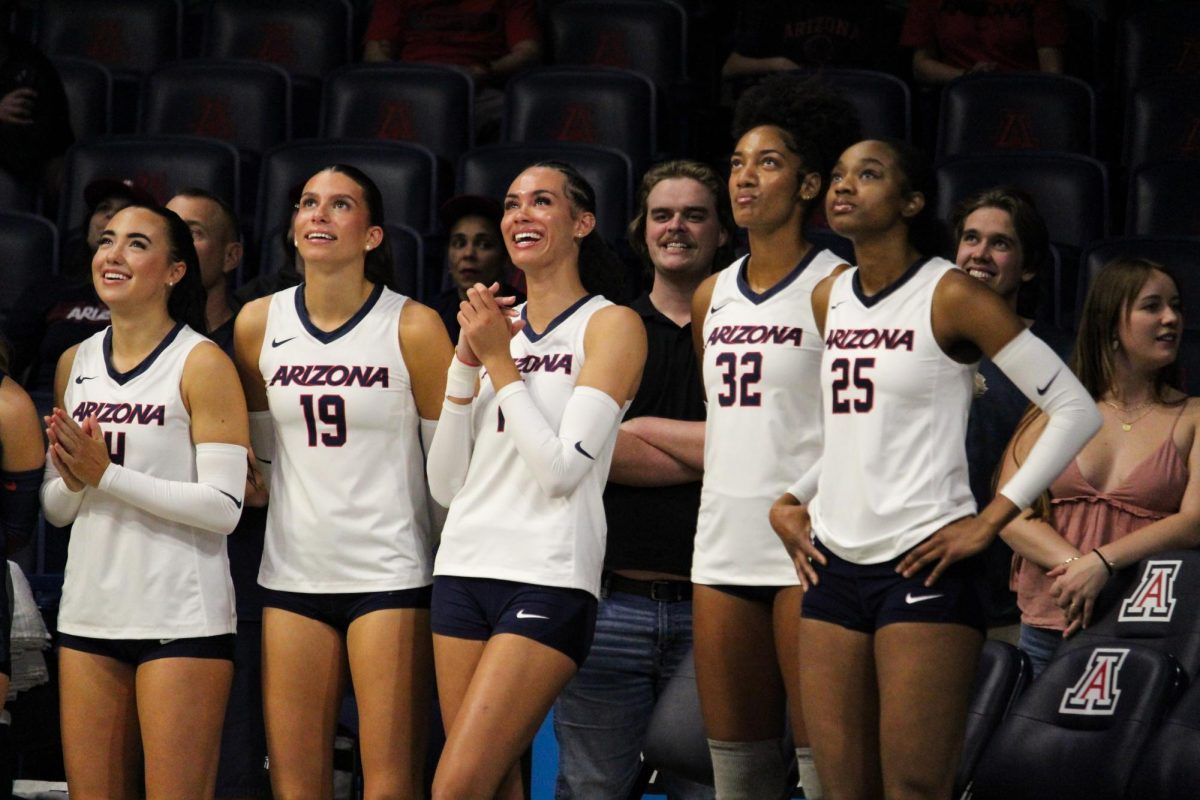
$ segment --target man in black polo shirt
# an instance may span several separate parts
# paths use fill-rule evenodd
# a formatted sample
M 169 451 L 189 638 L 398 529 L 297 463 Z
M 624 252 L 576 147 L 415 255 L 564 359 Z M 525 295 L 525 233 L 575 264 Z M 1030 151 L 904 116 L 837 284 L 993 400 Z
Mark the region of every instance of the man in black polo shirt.
M 645 728 L 659 694 L 692 644 L 690 572 L 703 466 L 704 396 L 690 330 L 691 302 L 696 287 L 715 269 L 730 263 L 734 226 L 723 181 L 705 164 L 675 160 L 653 167 L 641 181 L 639 213 L 629 227 L 629 242 L 655 276 L 651 291 L 632 303 L 647 329 L 648 351 L 642 382 L 619 432 L 604 500 L 608 524 L 606 559 L 594 641 L 587 659 L 555 705 L 555 729 L 560 749 L 556 800 L 626 798 L 638 774 Z M 684 800 L 713 797 L 713 789 L 663 775 L 670 798 Z

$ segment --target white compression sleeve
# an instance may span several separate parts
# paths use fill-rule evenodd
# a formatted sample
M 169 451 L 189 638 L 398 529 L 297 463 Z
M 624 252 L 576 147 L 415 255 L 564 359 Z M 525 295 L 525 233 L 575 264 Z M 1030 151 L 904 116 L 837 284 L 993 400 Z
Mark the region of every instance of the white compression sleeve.
M 816 496 L 819 480 L 822 460 L 819 456 L 810 467 L 799 479 L 786 490 L 802 504 L 808 504 Z
M 55 467 L 49 454 L 47 453 L 40 495 L 43 512 L 47 521 L 56 526 L 63 527 L 72 523 L 77 515 L 86 492 L 86 488 L 77 492 L 70 490 Z
M 473 448 L 472 418 L 473 404 L 457 404 L 448 399 L 443 402 L 442 412 L 429 448 L 426 460 L 427 477 L 431 495 L 435 502 L 447 509 L 454 497 L 464 485 Z
M 203 443 L 195 445 L 197 482 L 169 480 L 152 476 L 113 464 L 106 468 L 98 488 L 121 500 L 165 519 L 220 534 L 230 534 L 241 516 L 246 478 L 246 447 L 224 443 Z
M 1099 429 L 1101 418 L 1093 400 L 1074 375 L 1049 346 L 1026 329 L 1003 347 L 992 360 L 999 369 L 1036 405 L 1049 417 L 1046 427 L 1024 462 L 1000 492 L 1021 509 L 1028 507 L 1054 480 Z
M 262 477 L 264 485 L 269 487 L 271 474 L 275 457 L 276 444 L 272 419 L 269 411 L 256 411 L 249 414 L 249 427 L 251 444 L 255 457 L 255 465 Z
M 552 497 L 562 497 L 572 492 L 595 463 L 595 457 L 605 445 L 621 417 L 622 409 L 607 393 L 591 387 L 577 386 L 568 400 L 557 433 L 548 425 L 522 381 L 517 381 L 506 386 L 496 394 L 506 419 L 506 430 L 511 432 L 517 450 L 530 468 L 542 489 Z

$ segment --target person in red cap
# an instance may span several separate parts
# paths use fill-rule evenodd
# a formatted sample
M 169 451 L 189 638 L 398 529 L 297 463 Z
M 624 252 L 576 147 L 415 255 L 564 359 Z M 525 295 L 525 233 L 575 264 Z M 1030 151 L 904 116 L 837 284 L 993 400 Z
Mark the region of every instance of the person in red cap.
M 460 303 L 467 299 L 467 290 L 479 282 L 488 287 L 495 282 L 501 283 L 500 296 L 515 296 L 518 303 L 523 302 L 524 294 L 507 283 L 511 265 L 500 231 L 500 221 L 503 214 L 500 202 L 492 198 L 475 195 L 459 195 L 448 200 L 441 208 L 441 218 L 448 233 L 447 256 L 447 272 L 450 284 L 431 305 L 441 316 L 453 342 L 457 340 L 460 327 L 457 318 Z

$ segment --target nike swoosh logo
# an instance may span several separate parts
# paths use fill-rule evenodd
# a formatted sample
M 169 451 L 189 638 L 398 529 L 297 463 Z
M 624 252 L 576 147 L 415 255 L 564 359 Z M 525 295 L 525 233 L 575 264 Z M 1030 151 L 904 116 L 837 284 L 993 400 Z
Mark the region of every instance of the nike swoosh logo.
M 273 338 L 271 343 L 273 348 L 276 348 L 291 341 L 297 337 L 293 336 L 282 340 L 278 340 Z
M 243 502 L 238 500 L 232 495 L 222 490 L 218 489 L 221 493 L 233 501 L 236 507 L 240 510 L 243 506 Z
M 529 613 L 522 609 L 517 611 L 516 617 L 519 619 L 549 619 L 548 616 Z
M 1037 392 L 1039 396 L 1045 394 L 1056 379 L 1061 370 L 1061 367 L 1044 387 L 1037 387 Z
M 75 384 L 82 384 L 84 381 L 93 379 L 97 376 L 77 376 L 75 380 Z
M 940 593 L 923 595 L 914 595 L 910 592 L 906 594 L 905 601 L 908 604 L 916 604 L 928 600 L 938 598 L 944 596 Z
M 165 639 L 159 639 L 160 645 L 166 645 L 177 640 L 173 638 L 167 638 Z
M 581 441 L 577 441 L 574 446 L 575 450 L 583 455 L 589 459 L 594 461 L 595 459 L 592 455 L 588 453 L 583 449 Z
M 829 306 L 830 311 L 831 310 L 835 309 L 846 302 L 847 301 L 843 300 Z
M 725 307 L 725 306 L 729 304 L 728 301 L 718 306 L 710 306 L 710 315 L 715 314 Z

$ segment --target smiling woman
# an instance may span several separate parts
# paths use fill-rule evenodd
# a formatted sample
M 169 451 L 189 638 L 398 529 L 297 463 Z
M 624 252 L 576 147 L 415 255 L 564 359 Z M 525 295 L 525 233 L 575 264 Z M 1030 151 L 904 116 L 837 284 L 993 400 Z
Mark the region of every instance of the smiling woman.
M 47 520 L 60 526 L 73 522 L 59 622 L 63 744 L 68 783 L 73 797 L 133 798 L 139 796 L 139 737 L 144 755 L 146 789 L 151 796 L 201 798 L 213 796 L 221 724 L 232 673 L 234 610 L 224 538 L 239 520 L 246 482 L 247 417 L 231 361 L 204 336 L 204 295 L 190 230 L 171 210 L 135 205 L 118 212 L 100 234 L 92 271 L 97 293 L 112 311 L 112 326 L 63 353 L 56 377 L 57 406 L 46 420 L 51 448 L 41 495 Z
M 294 221 L 295 245 L 305 265 L 303 284 L 246 304 L 234 325 L 238 368 L 251 412 L 251 433 L 260 467 L 268 473 L 270 500 L 259 583 L 265 588 L 263 622 L 264 701 L 272 790 L 280 798 L 332 797 L 332 745 L 348 664 L 359 706 L 362 759 L 366 796 L 415 798 L 422 792 L 431 672 L 429 605 L 434 527 L 425 478 L 423 450 L 436 428 L 451 345 L 435 312 L 387 287 L 391 268 L 383 226 L 383 201 L 373 180 L 352 166 L 335 165 L 315 173 L 303 187 Z
M 501 231 L 513 263 L 526 274 L 529 302 L 513 310 L 511 298 L 497 297 L 498 285 L 471 287 L 458 313 L 462 329 L 447 381 L 443 417 L 429 457 L 430 489 L 450 509 L 434 571 L 433 626 L 438 689 L 448 739 L 434 779 L 433 798 L 494 797 L 517 800 L 525 795 L 516 765 L 555 699 L 587 655 L 594 630 L 605 537 L 602 497 L 621 417 L 639 384 L 646 351 L 645 331 L 637 314 L 590 292 L 605 263 L 595 229 L 595 194 L 588 182 L 568 164 L 546 161 L 523 170 L 506 193 Z

